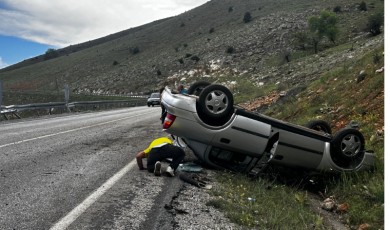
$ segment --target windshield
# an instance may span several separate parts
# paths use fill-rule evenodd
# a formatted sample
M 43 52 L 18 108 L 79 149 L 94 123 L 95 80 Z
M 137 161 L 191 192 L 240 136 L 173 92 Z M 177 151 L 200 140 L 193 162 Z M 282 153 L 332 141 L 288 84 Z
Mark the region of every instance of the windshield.
M 151 98 L 159 98 L 160 96 L 160 94 L 158 93 L 152 93 L 150 97 Z

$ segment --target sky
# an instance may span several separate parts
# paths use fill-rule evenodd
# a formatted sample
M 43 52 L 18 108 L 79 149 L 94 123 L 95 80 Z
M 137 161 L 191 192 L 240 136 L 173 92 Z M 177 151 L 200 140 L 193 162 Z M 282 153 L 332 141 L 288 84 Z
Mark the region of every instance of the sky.
M 205 3 L 209 0 L 93 0 L 0 0 L 0 69 L 27 59 L 33 57 L 43 54 L 50 48 L 57 49 L 99 38 L 107 35 L 138 26 L 160 19 L 178 15 Z

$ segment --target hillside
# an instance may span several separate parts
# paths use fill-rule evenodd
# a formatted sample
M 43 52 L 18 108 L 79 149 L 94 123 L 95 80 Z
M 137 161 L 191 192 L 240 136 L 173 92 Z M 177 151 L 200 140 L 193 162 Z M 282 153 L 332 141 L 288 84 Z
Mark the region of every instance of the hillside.
M 306 29 L 309 16 L 317 15 L 324 9 L 332 11 L 336 6 L 333 0 L 322 1 L 300 0 L 289 1 L 285 0 L 249 0 L 244 3 L 231 0 L 213 0 L 199 7 L 175 17 L 169 18 L 84 43 L 57 50 L 58 57 L 46 60 L 43 55 L 9 67 L 0 71 L 0 79 L 4 81 L 5 90 L 16 90 L 55 91 L 66 82 L 75 93 L 113 93 L 120 94 L 149 92 L 167 84 L 173 84 L 181 80 L 188 84 L 202 77 L 228 78 L 255 81 L 260 85 L 267 85 L 282 81 L 289 85 L 294 85 L 312 80 L 321 72 L 334 66 L 350 56 L 342 58 L 336 52 L 325 57 L 321 54 L 313 56 L 311 52 L 297 50 L 293 40 L 294 33 Z M 346 44 L 360 48 L 360 43 L 365 43 L 366 35 L 363 31 L 369 15 L 376 11 L 383 10 L 383 1 L 377 0 L 367 1 L 368 11 L 358 11 L 359 2 L 344 0 L 337 3 L 342 10 L 337 14 L 341 31 L 337 44 Z M 245 12 L 251 13 L 252 20 L 248 23 L 242 22 Z M 282 61 L 286 53 L 291 54 L 291 62 L 286 65 Z M 361 53 L 366 51 L 355 50 Z M 230 46 L 231 51 L 227 52 Z

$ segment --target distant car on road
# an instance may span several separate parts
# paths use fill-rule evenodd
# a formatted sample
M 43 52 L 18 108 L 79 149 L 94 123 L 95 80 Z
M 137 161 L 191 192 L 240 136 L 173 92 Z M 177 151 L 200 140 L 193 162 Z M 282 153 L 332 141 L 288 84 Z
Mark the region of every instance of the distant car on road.
M 147 105 L 148 107 L 156 105 L 160 105 L 160 93 L 153 93 L 148 97 L 147 101 Z
M 199 82 L 190 87 L 187 94 L 176 94 L 166 87 L 161 96 L 161 102 L 167 111 L 163 126 L 165 131 L 182 139 L 198 158 L 207 164 L 216 168 L 232 170 L 257 175 L 264 170 L 266 166 L 271 164 L 322 172 L 337 172 L 361 170 L 371 168 L 374 164 L 375 159 L 374 154 L 365 150 L 365 140 L 363 136 L 356 128 L 345 128 L 332 135 L 330 126 L 324 121 L 311 121 L 307 127 L 296 125 L 260 114 L 248 111 L 244 109 L 233 105 L 233 96 L 229 89 L 222 85 Z

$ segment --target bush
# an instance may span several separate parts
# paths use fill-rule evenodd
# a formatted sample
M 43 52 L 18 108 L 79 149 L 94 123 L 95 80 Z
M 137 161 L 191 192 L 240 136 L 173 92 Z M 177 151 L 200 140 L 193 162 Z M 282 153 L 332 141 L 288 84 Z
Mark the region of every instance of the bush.
M 138 54 L 140 51 L 138 47 L 134 47 L 136 48 L 132 48 L 131 51 L 132 54 Z
M 229 13 L 233 11 L 233 6 L 230 6 L 228 10 Z
M 184 62 L 183 58 L 181 58 L 177 60 L 180 62 L 178 63 L 183 64 Z
M 244 23 L 248 23 L 252 20 L 252 16 L 251 16 L 250 12 L 246 12 L 243 19 Z
M 158 71 L 156 72 L 158 76 L 162 75 L 161 71 L 160 70 L 156 70 Z
M 377 53 L 376 52 L 373 56 L 373 64 L 379 64 L 381 59 L 381 56 Z
M 359 5 L 358 9 L 361 11 L 367 11 L 367 6 L 365 2 L 363 0 Z
M 191 60 L 193 60 L 197 62 L 201 59 L 197 56 L 195 55 L 191 57 Z
M 384 22 L 384 17 L 382 13 L 378 13 L 374 15 L 371 15 L 368 20 L 367 30 L 374 36 L 378 35 L 381 33 L 381 29 L 380 29 Z
M 234 48 L 231 46 L 229 46 L 226 51 L 226 53 L 231 54 L 234 52 Z
M 300 31 L 293 34 L 293 44 L 297 49 L 302 50 L 306 50 L 306 45 L 309 41 L 309 35 L 304 31 Z
M 209 30 L 209 33 L 213 33 L 215 30 L 216 29 L 212 28 Z
M 119 62 L 115 60 L 114 62 L 113 60 L 113 66 L 115 66 L 119 64 Z
M 58 56 L 58 51 L 52 48 L 51 48 L 47 50 L 44 55 L 44 60 L 47 60 L 58 57 L 59 55 Z
M 336 6 L 335 8 L 334 6 L 333 12 L 338 13 L 342 12 L 341 11 L 341 6 Z

